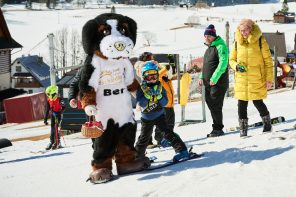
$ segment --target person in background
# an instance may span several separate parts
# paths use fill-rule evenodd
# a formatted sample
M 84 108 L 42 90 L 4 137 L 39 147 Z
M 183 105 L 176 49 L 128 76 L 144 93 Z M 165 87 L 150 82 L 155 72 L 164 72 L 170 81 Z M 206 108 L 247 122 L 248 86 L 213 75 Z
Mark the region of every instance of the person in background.
M 62 111 L 63 111 L 65 107 L 64 103 L 60 97 L 58 95 L 58 87 L 56 86 L 51 86 L 47 87 L 45 92 L 47 96 L 46 108 L 44 120 L 44 124 L 48 126 L 47 118 L 48 120 L 49 112 L 51 112 L 51 127 L 50 138 L 50 142 L 46 148 L 46 150 L 61 148 L 62 148 L 60 141 L 60 135 L 58 130 L 61 119 Z
M 81 74 L 82 70 L 81 67 L 77 72 L 75 76 L 71 82 L 69 86 L 68 98 L 70 107 L 75 108 L 77 108 L 78 104 L 78 102 L 77 98 L 79 95 L 79 82 L 81 78 Z
M 175 77 L 172 72 L 173 72 L 173 69 L 170 64 L 159 64 L 159 69 L 160 67 L 159 74 L 159 80 L 162 86 L 166 91 L 168 99 L 168 103 L 167 104 L 164 108 L 165 113 L 165 117 L 167 124 L 167 125 L 170 130 L 174 130 L 175 122 L 174 100 L 174 91 L 172 81 Z M 167 147 L 171 145 L 164 138 L 164 133 L 160 131 L 160 130 L 157 126 L 154 131 L 155 131 L 155 137 L 154 137 L 157 142 L 157 144 L 163 147 Z
M 73 79 L 69 86 L 68 98 L 70 107 L 75 108 L 79 107 L 78 106 L 78 99 L 77 99 L 79 96 L 79 82 L 81 78 L 82 68 L 80 68 Z M 95 139 L 93 138 L 91 138 L 92 142 L 92 148 L 94 148 L 94 143 Z M 89 119 L 92 117 L 88 117 L 86 114 L 88 120 Z
M 230 66 L 235 72 L 235 77 L 234 96 L 238 101 L 238 113 L 240 129 L 240 136 L 242 137 L 247 136 L 248 126 L 248 118 L 247 111 L 248 101 L 253 101 L 253 103 L 259 112 L 263 122 L 263 132 L 271 132 L 272 129 L 269 111 L 263 101 L 267 96 L 267 90 L 271 88 L 273 83 L 274 77 L 272 58 L 267 41 L 262 35 L 262 33 L 258 25 L 254 23 L 251 19 L 242 19 L 235 32 L 235 42 L 230 55 Z
M 158 66 L 154 62 L 150 61 L 145 63 L 142 69 L 142 74 L 143 80 L 140 87 L 137 92 L 137 101 L 141 107 L 141 132 L 135 147 L 137 152 L 137 157 L 141 158 L 145 156 L 146 149 L 152 134 L 153 128 L 156 125 L 164 135 L 164 139 L 168 141 L 175 150 L 176 154 L 173 158 L 173 161 L 178 161 L 189 158 L 189 153 L 185 144 L 177 134 L 173 132 L 173 130 L 169 129 L 165 118 L 164 106 L 166 106 L 168 102 L 166 91 L 162 86 L 159 81 Z
M 140 84 L 142 80 L 142 68 L 146 61 L 150 61 L 154 60 L 153 54 L 150 52 L 146 52 L 142 53 L 139 57 L 139 60 L 135 63 L 134 67 L 136 72 L 135 71 L 136 77 L 136 78 Z
M 206 28 L 204 33 L 205 45 L 208 47 L 204 55 L 204 60 L 201 74 L 199 77 L 198 85 L 200 86 L 205 85 L 205 97 L 206 103 L 211 112 L 211 116 L 213 121 L 211 134 L 210 132 L 206 137 L 215 137 L 219 136 L 224 135 L 223 128 L 223 115 L 222 111 L 224 100 L 225 94 L 227 90 L 229 84 L 228 73 L 228 49 L 223 39 L 219 36 L 217 36 L 216 31 L 214 25 L 211 24 Z

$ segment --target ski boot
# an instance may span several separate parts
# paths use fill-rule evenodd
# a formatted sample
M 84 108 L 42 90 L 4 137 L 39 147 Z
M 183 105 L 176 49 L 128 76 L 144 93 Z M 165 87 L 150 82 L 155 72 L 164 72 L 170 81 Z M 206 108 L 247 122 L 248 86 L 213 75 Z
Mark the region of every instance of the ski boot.
M 190 155 L 188 151 L 189 150 L 185 150 L 181 151 L 177 153 L 176 154 L 173 158 L 173 162 L 178 162 L 184 160 L 189 159 Z
M 160 146 L 164 148 L 172 146 L 171 145 L 171 143 L 167 140 L 164 138 L 160 141 Z
M 58 144 L 54 143 L 53 142 L 51 149 L 53 150 L 61 148 L 63 148 L 61 144 L 59 142 Z
M 52 148 L 53 144 L 53 143 L 50 142 L 45 149 L 46 150 L 50 150 Z

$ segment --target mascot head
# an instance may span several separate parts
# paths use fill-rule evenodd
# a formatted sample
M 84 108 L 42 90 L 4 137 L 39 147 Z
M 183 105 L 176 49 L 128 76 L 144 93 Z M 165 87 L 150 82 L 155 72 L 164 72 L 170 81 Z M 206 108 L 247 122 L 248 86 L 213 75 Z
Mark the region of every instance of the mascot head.
M 106 13 L 100 15 L 93 19 L 88 21 L 84 26 L 82 32 L 82 40 L 84 51 L 89 55 L 96 54 L 101 57 L 107 59 L 116 59 L 129 57 L 134 46 L 136 42 L 137 25 L 135 21 L 129 17 L 118 14 L 112 13 Z
M 48 86 L 46 89 L 45 94 L 46 92 L 47 97 L 51 100 L 55 100 L 58 96 L 58 86 Z

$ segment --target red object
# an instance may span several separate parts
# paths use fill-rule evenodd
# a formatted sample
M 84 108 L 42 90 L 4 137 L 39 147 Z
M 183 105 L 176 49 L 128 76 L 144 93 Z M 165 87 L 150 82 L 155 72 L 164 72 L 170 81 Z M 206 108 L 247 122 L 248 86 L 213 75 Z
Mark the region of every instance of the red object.
M 50 109 L 54 112 L 58 112 L 62 111 L 61 99 L 62 98 L 58 97 L 54 100 L 52 100 L 49 98 L 47 99 L 49 103 L 50 107 Z
M 95 127 L 95 126 L 99 128 L 103 128 L 102 124 L 100 123 L 102 122 L 93 121 L 91 122 L 85 122 L 85 126 L 90 127 Z
M 47 102 L 45 93 L 34 93 L 36 94 L 31 94 L 14 97 L 8 99 L 4 99 L 3 101 L 6 118 L 7 123 L 21 123 L 33 121 L 43 119 L 45 115 L 45 110 L 46 102 Z
M 278 86 L 279 88 L 283 88 L 286 87 L 286 83 L 284 82 L 284 78 L 286 78 L 290 72 L 291 71 L 291 67 L 287 64 L 282 64 L 278 63 L 278 67 L 282 69 L 282 74 L 281 76 L 277 76 L 277 80 Z
M 193 59 L 190 61 L 189 61 L 187 65 L 188 65 L 188 69 L 190 69 L 194 66 L 196 65 L 198 68 L 202 68 L 203 64 L 203 57 L 200 57 Z

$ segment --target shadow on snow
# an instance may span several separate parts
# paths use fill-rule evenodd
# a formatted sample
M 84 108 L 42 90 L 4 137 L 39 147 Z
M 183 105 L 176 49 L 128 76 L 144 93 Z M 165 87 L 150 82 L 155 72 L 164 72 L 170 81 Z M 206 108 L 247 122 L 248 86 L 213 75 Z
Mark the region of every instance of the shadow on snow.
M 23 162 L 21 161 L 34 160 L 36 159 L 45 158 L 59 156 L 69 154 L 72 152 L 62 152 L 60 153 L 53 153 L 44 155 L 40 155 L 28 157 L 19 159 L 17 159 L 9 161 L 0 162 L 0 164 L 10 163 Z
M 293 149 L 295 146 L 290 146 L 283 148 L 276 148 L 265 150 L 256 151 L 254 150 L 247 150 L 236 148 L 231 148 L 218 152 L 219 151 L 204 152 L 205 155 L 201 159 L 191 160 L 187 161 L 181 164 L 177 164 L 163 169 L 153 171 L 149 171 L 149 174 L 145 176 L 138 179 L 139 180 L 143 180 L 159 178 L 161 176 L 171 176 L 185 169 L 203 168 L 210 167 L 226 163 L 236 163 L 240 162 L 244 164 L 248 164 L 253 161 L 260 160 L 265 160 L 284 153 Z

